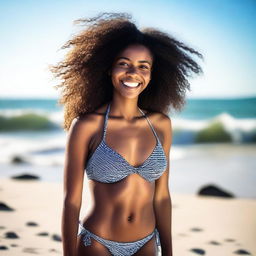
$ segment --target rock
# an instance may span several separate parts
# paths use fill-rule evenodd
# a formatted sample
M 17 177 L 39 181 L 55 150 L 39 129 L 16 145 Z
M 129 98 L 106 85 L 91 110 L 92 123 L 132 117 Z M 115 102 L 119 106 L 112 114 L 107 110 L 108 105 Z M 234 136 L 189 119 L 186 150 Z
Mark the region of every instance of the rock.
M 204 255 L 205 255 L 205 250 L 197 248 L 193 248 L 189 251 L 191 251 L 197 254 Z
M 207 185 L 203 187 L 199 190 L 197 194 L 199 195 L 208 196 L 213 196 L 229 198 L 233 198 L 235 197 L 232 193 L 225 191 L 222 189 L 214 185 L 210 184 L 208 185 Z
M 52 237 L 53 240 L 56 241 L 60 241 L 58 242 L 62 241 L 61 237 L 58 235 L 57 234 L 53 234 Z
M 41 232 L 36 235 L 38 236 L 48 236 L 50 234 L 47 232 Z
M 189 230 L 196 232 L 204 231 L 203 230 L 203 229 L 195 227 L 196 228 L 192 228 Z
M 245 250 L 241 249 L 238 250 L 234 252 L 235 254 L 244 255 L 251 255 L 251 253 Z
M 209 244 L 216 245 L 221 245 L 219 242 L 215 241 L 210 241 Z
M 0 210 L 3 211 L 14 211 L 14 209 L 10 207 L 6 204 L 2 202 L 0 202 Z
M 22 157 L 18 156 L 14 156 L 11 160 L 11 163 L 16 164 L 26 163 L 26 162 Z
M 235 242 L 235 239 L 229 238 L 225 239 L 226 242 Z
M 215 143 L 222 142 L 220 143 L 227 142 L 232 142 L 232 137 L 229 133 L 225 128 L 223 124 L 219 121 L 214 121 L 209 124 L 208 127 L 201 129 L 203 130 L 198 131 L 195 137 L 195 142 L 198 143 Z
M 26 225 L 29 226 L 37 226 L 39 225 L 35 222 L 34 222 L 30 221 L 32 222 L 27 222 Z
M 30 174 L 26 174 L 27 173 L 18 175 L 14 176 L 11 176 L 12 179 L 21 180 L 36 180 L 40 179 L 40 177 L 35 175 Z
M 5 238 L 12 239 L 16 239 L 20 237 L 14 232 L 6 232 L 5 234 Z
M 0 245 L 0 250 L 8 250 L 8 247 L 3 245 Z

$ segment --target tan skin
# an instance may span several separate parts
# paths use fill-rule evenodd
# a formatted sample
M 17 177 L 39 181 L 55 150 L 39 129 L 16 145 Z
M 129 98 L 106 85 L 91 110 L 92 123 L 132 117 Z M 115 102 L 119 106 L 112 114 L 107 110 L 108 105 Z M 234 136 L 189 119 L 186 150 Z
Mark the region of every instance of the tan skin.
M 169 117 L 160 113 L 149 113 L 143 110 L 150 120 L 163 146 L 168 164 L 166 170 L 159 179 L 151 183 L 146 180 L 138 174 L 132 174 L 115 183 L 103 183 L 93 180 L 89 180 L 89 185 L 92 201 L 91 211 L 84 218 L 82 222 L 83 226 L 100 237 L 120 242 L 132 242 L 143 238 L 150 234 L 156 227 L 159 231 L 163 256 L 172 256 L 171 219 L 171 200 L 168 186 L 169 172 L 169 153 L 171 145 L 172 134 L 171 121 Z M 124 157 L 129 164 L 136 167 L 142 164 L 152 152 L 156 144 L 156 139 L 146 119 L 139 110 L 137 104 L 139 94 L 149 85 L 153 60 L 150 50 L 142 45 L 131 45 L 119 54 L 114 62 L 110 73 L 114 89 L 107 127 L 106 140 L 107 145 Z M 86 115 L 81 118 L 73 120 L 68 136 L 66 151 L 64 174 L 64 203 L 62 221 L 62 228 L 64 256 L 78 256 L 93 255 L 106 256 L 111 255 L 107 248 L 92 238 L 91 246 L 85 246 L 82 241 L 81 236 L 77 237 L 79 215 L 82 199 L 84 169 L 89 156 L 93 153 L 102 140 L 103 132 L 104 117 L 107 107 L 107 103 L 91 114 Z M 156 256 L 155 236 L 137 251 L 136 255 Z M 125 87 L 122 82 L 138 82 L 141 84 L 136 88 L 131 89 Z

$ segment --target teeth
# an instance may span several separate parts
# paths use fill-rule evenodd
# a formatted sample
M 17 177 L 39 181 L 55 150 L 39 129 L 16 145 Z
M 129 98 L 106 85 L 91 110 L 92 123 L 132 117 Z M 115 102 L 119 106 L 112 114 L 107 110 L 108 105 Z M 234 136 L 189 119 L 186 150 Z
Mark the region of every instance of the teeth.
M 128 82 L 123 82 L 123 84 L 129 87 L 137 87 L 139 84 L 140 83 Z

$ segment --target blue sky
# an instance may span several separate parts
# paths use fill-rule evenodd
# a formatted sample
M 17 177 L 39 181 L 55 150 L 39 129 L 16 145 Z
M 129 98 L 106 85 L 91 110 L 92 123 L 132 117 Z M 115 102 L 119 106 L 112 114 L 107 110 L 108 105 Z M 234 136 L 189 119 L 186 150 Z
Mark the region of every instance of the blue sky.
M 168 33 L 201 52 L 206 60 L 200 62 L 204 71 L 204 75 L 190 80 L 191 84 L 191 92 L 186 93 L 189 98 L 212 98 L 256 96 L 256 0 L 213 0 L 209 1 L 201 0 L 183 0 L 169 1 L 163 0 L 153 1 L 149 0 L 125 1 L 108 1 L 104 0 L 94 1 L 63 0 L 55 1 L 14 1 L 1 1 L 0 5 L 1 11 L 1 21 L 0 25 L 1 37 L 0 43 L 1 51 L 0 66 L 1 70 L 0 83 L 0 97 L 58 97 L 58 93 L 53 87 L 57 82 L 48 70 L 48 65 L 56 63 L 65 53 L 57 50 L 78 30 L 72 23 L 75 19 L 92 16 L 100 12 L 112 11 L 117 12 L 127 12 L 133 15 L 133 19 L 139 27 L 155 27 Z

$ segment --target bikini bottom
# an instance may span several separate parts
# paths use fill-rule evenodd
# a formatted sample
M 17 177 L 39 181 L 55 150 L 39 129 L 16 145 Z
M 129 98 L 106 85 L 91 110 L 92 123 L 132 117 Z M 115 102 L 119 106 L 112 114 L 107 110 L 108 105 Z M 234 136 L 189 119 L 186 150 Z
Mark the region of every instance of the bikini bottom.
M 147 242 L 152 238 L 153 238 L 155 234 L 156 237 L 156 245 L 159 251 L 160 242 L 158 229 L 157 231 L 156 227 L 155 230 L 150 234 L 144 238 L 141 239 L 133 242 L 118 242 L 110 240 L 104 239 L 91 232 L 87 229 L 83 227 L 80 221 L 79 220 L 79 225 L 78 236 L 82 235 L 82 239 L 85 246 L 87 246 L 91 245 L 91 238 L 93 238 L 107 248 L 113 256 L 129 256 L 133 255 Z

